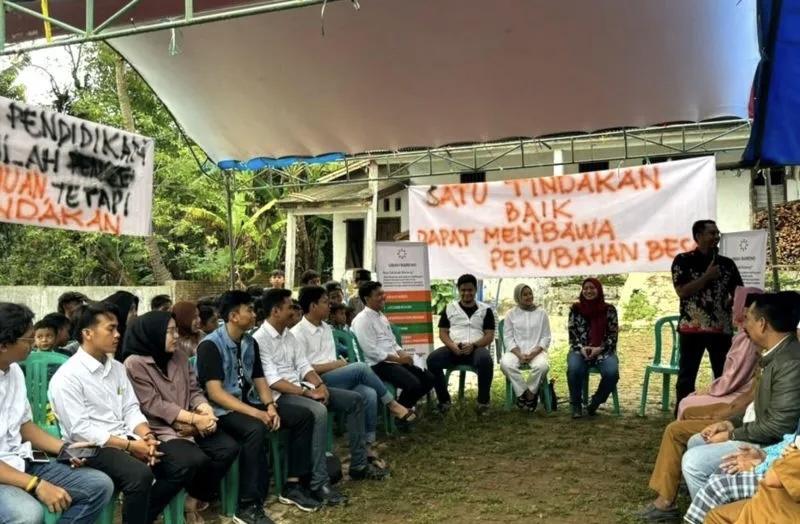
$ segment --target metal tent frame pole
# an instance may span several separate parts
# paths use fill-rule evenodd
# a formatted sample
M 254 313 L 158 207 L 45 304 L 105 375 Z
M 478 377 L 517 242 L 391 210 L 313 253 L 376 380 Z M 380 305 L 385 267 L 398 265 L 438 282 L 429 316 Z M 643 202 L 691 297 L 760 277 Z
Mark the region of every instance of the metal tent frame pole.
M 95 27 L 94 23 L 95 11 L 94 0 L 85 0 L 86 19 L 82 27 L 76 27 L 52 16 L 48 16 L 10 0 L 0 0 L 0 55 L 19 53 L 34 50 L 115 38 L 169 29 L 184 27 L 285 10 L 338 1 L 339 0 L 276 0 L 263 5 L 237 7 L 206 14 L 195 14 L 194 0 L 184 0 L 182 13 L 172 18 L 136 23 L 129 26 L 110 29 L 111 25 L 143 0 L 131 0 Z M 49 41 L 28 42 L 9 45 L 6 41 L 9 31 L 6 11 L 13 11 L 51 24 L 69 33 L 56 37 Z
M 753 168 L 753 180 L 760 173 L 765 177 L 765 181 L 767 206 L 768 228 L 770 251 L 770 262 L 772 274 L 773 290 L 776 292 L 780 291 L 779 272 L 778 268 L 777 247 L 774 207 L 772 195 L 771 173 L 769 169 L 763 170 L 757 166 Z
M 227 223 L 230 257 L 229 277 L 230 279 L 230 290 L 236 289 L 236 267 L 235 254 L 236 250 L 234 234 L 233 219 L 233 202 L 235 191 L 232 181 L 234 181 L 234 172 L 230 171 L 225 171 L 224 178 L 226 196 L 227 218 Z

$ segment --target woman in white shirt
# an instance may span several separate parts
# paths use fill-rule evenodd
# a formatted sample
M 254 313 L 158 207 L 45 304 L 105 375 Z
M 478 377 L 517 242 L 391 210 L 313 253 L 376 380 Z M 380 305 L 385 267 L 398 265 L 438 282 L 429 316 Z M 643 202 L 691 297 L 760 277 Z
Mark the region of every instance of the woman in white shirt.
M 519 284 L 514 291 L 514 299 L 517 305 L 504 318 L 503 335 L 504 345 L 507 350 L 501 358 L 500 365 L 502 371 L 511 383 L 516 396 L 518 408 L 533 411 L 537 408 L 538 391 L 542 380 L 549 368 L 548 350 L 551 339 L 551 334 L 548 316 L 544 310 L 534 304 L 534 296 L 531 287 L 525 284 Z M 526 364 L 531 368 L 527 381 L 523 376 L 520 367 Z

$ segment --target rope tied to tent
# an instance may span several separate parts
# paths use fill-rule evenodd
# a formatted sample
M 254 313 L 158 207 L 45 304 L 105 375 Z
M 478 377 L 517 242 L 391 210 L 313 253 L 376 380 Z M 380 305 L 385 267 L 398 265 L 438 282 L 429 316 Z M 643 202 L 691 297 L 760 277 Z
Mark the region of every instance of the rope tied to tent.
M 326 6 L 328 0 L 324 0 L 321 9 L 321 32 L 322 36 L 325 36 L 324 17 Z M 350 0 L 353 7 L 357 12 L 361 8 L 359 0 Z
M 177 28 L 172 28 L 170 31 L 170 40 L 168 50 L 170 56 L 175 56 L 179 54 L 180 50 L 178 42 L 179 39 L 182 35 Z

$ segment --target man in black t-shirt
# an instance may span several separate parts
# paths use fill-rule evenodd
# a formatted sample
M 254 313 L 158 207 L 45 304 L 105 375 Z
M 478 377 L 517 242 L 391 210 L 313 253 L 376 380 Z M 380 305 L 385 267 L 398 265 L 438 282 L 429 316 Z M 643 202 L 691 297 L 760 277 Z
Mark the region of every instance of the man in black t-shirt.
M 460 300 L 450 303 L 441 316 L 438 327 L 440 339 L 446 344 L 429 355 L 427 361 L 428 370 L 432 373 L 440 411 L 444 413 L 449 409 L 450 399 L 444 372 L 459 365 L 469 365 L 476 369 L 478 377 L 478 403 L 477 410 L 479 415 L 487 415 L 489 405 L 494 363 L 488 349 L 494 338 L 495 326 L 495 318 L 491 310 L 485 305 L 476 301 L 477 280 L 471 273 L 460 276 L 457 283 Z
M 715 222 L 710 220 L 701 220 L 694 223 L 692 231 L 697 247 L 694 251 L 678 254 L 673 261 L 671 270 L 674 287 L 680 299 L 680 319 L 679 324 L 680 356 L 678 377 L 676 383 L 675 413 L 681 400 L 694 391 L 697 373 L 705 350 L 707 350 L 715 379 L 721 376 L 726 358 L 732 342 L 732 307 L 735 288 L 744 284 L 733 259 L 719 255 L 718 248 L 720 233 Z
M 289 478 L 279 498 L 281 502 L 294 505 L 305 511 L 316 511 L 320 505 L 299 482 L 300 476 L 307 476 L 310 471 L 310 450 L 313 418 L 305 412 L 277 407 L 264 377 L 258 344 L 247 332 L 252 328 L 255 318 L 253 298 L 245 291 L 227 291 L 219 299 L 220 316 L 227 322 L 210 334 L 198 347 L 197 354 L 198 381 L 212 404 L 218 417 L 218 428 L 231 435 L 240 443 L 240 478 L 239 507 L 233 520 L 247 524 L 269 524 L 273 522 L 264 514 L 263 507 L 269 484 L 269 469 L 267 450 L 268 432 L 286 428 L 290 431 L 289 462 Z M 197 437 L 198 446 L 213 457 L 213 450 L 205 449 L 203 437 Z

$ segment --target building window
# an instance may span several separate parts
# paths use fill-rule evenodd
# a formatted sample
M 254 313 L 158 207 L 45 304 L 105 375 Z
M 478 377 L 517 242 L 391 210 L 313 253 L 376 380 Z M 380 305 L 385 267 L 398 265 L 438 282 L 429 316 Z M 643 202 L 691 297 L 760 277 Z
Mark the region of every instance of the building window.
M 383 200 L 383 211 L 385 212 L 389 212 L 390 210 L 390 198 L 389 200 L 388 198 Z
M 402 202 L 401 198 L 398 197 L 394 199 L 395 207 L 395 211 L 401 211 L 402 207 Z
M 465 172 L 460 172 L 460 183 L 464 184 L 467 183 L 482 183 L 486 182 L 486 171 L 469 171 Z
M 585 173 L 603 171 L 607 171 L 610 165 L 608 161 L 594 161 L 590 162 L 583 162 L 578 164 L 578 173 Z

